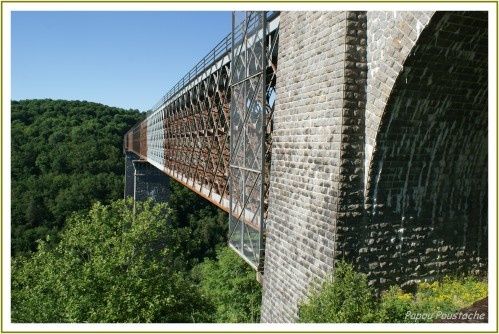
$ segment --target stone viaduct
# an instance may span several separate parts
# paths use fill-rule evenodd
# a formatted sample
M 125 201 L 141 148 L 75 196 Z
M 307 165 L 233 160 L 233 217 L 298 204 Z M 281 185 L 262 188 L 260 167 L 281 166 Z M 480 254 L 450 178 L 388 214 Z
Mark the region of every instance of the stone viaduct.
M 417 281 L 463 271 L 486 272 L 488 232 L 488 12 L 333 12 L 286 12 L 260 15 L 262 22 L 243 30 L 244 37 L 238 38 L 235 24 L 230 39 L 222 41 L 225 51 L 214 52 L 211 58 L 165 97 L 144 120 L 124 136 L 127 167 L 125 193 L 138 199 L 151 196 L 163 199 L 168 196 L 164 190 L 168 177 L 175 179 L 228 212 L 235 231 L 229 237 L 230 245 L 260 273 L 263 287 L 262 322 L 291 322 L 297 320 L 298 306 L 306 297 L 311 285 L 323 279 L 334 270 L 335 261 L 345 259 L 367 274 L 371 285 L 379 290 L 394 284 L 408 286 Z M 241 154 L 236 142 L 242 132 L 244 149 Z M 237 164 L 239 154 L 249 163 Z M 245 76 L 237 73 L 239 66 L 244 66 Z M 249 103 L 251 95 L 262 97 Z M 233 50 L 242 45 L 239 54 Z

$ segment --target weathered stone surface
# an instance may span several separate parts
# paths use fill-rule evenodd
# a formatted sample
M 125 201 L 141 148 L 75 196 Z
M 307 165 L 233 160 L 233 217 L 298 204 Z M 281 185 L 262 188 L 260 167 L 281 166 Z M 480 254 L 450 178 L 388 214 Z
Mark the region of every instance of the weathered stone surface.
M 367 65 L 368 69 L 367 82 L 366 117 L 366 131 L 365 160 L 366 168 L 370 165 L 372 155 L 381 118 L 391 91 L 407 57 L 411 51 L 421 33 L 427 25 L 434 12 L 430 11 L 404 12 L 390 11 L 369 11 L 367 15 Z
M 262 322 L 288 322 L 297 320 L 298 304 L 305 299 L 311 283 L 333 269 L 335 259 L 347 259 L 368 275 L 370 283 L 378 290 L 392 284 L 409 285 L 420 280 L 462 271 L 485 272 L 487 261 L 487 17 L 484 12 L 293 12 L 281 14 L 277 89 L 278 93 L 274 125 L 262 312 Z
M 362 210 L 357 194 L 351 194 L 351 189 L 361 189 L 363 165 L 363 144 L 364 104 L 357 103 L 365 99 L 366 62 L 365 55 L 365 12 L 287 12 L 281 14 L 278 69 L 277 100 L 274 122 L 269 210 L 267 231 L 262 318 L 263 322 L 287 322 L 296 320 L 298 303 L 304 299 L 312 279 L 324 277 L 332 268 L 336 250 L 345 251 L 344 247 L 338 247 L 336 239 L 338 218 L 341 213 L 345 216 L 347 209 Z
M 357 232 L 359 247 L 372 244 L 372 238 L 376 239 L 373 245 L 384 246 L 356 259 L 361 269 L 370 268 L 386 254 L 392 254 L 393 261 L 381 270 L 374 270 L 369 274 L 379 288 L 395 283 L 410 284 L 420 279 L 437 277 L 463 271 L 485 271 L 487 260 L 487 122 L 488 118 L 487 45 L 487 12 L 437 12 L 432 17 L 403 62 L 387 97 L 376 134 L 375 146 L 367 176 L 366 201 L 373 208 L 366 211 L 366 221 Z

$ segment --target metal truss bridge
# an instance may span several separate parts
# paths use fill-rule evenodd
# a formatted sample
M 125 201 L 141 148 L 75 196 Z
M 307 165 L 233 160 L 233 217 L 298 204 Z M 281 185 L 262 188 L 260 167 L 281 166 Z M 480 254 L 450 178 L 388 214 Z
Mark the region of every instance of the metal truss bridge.
M 243 12 L 233 14 L 231 32 L 190 71 L 147 113 L 146 118 L 127 132 L 124 137 L 124 151 L 134 153 L 169 176 L 229 213 L 229 245 L 257 270 L 263 270 L 265 220 L 267 216 L 272 126 L 275 97 L 279 16 L 279 12 Z M 241 22 L 236 24 L 238 17 Z

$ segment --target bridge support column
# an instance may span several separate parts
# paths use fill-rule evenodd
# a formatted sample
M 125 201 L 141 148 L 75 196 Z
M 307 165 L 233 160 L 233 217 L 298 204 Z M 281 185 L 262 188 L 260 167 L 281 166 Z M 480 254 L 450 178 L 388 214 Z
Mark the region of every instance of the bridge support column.
M 306 297 L 311 283 L 316 279 L 322 279 L 333 269 L 335 259 L 348 256 L 351 225 L 362 217 L 362 198 L 366 65 L 366 50 L 365 41 L 366 17 L 365 12 L 282 12 L 280 19 L 280 33 L 277 75 L 278 79 L 276 107 L 274 114 L 274 129 L 272 135 L 272 156 L 270 178 L 269 212 L 267 221 L 265 259 L 263 281 L 262 322 L 292 322 L 297 320 L 298 306 Z
M 134 201 L 142 201 L 151 198 L 156 202 L 166 202 L 169 196 L 169 192 L 168 188 L 169 180 L 168 176 L 154 166 L 143 160 L 136 160 L 133 162 L 135 170 L 134 180 Z
M 126 198 L 130 197 L 134 198 L 134 179 L 135 169 L 133 165 L 133 161 L 139 159 L 137 155 L 131 152 L 126 152 L 125 155 L 125 165 L 124 188 L 124 197 Z
M 169 197 L 169 177 L 160 170 L 146 161 L 141 159 L 136 155 L 130 152 L 127 152 L 125 158 L 125 198 L 131 197 L 136 201 L 142 201 L 151 198 L 156 202 L 166 202 Z

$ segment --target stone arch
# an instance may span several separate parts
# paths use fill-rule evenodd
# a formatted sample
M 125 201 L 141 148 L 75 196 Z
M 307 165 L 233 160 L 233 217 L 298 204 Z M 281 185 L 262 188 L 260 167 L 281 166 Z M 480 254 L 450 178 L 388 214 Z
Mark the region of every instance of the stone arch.
M 487 64 L 488 24 L 486 12 L 436 12 L 423 31 L 406 59 L 389 95 L 381 119 L 368 168 L 365 193 L 366 218 L 361 230 L 357 258 L 359 264 L 371 279 L 371 284 L 386 285 L 395 283 L 408 284 L 418 279 L 436 277 L 451 272 L 485 269 L 487 259 L 487 109 L 488 89 Z

